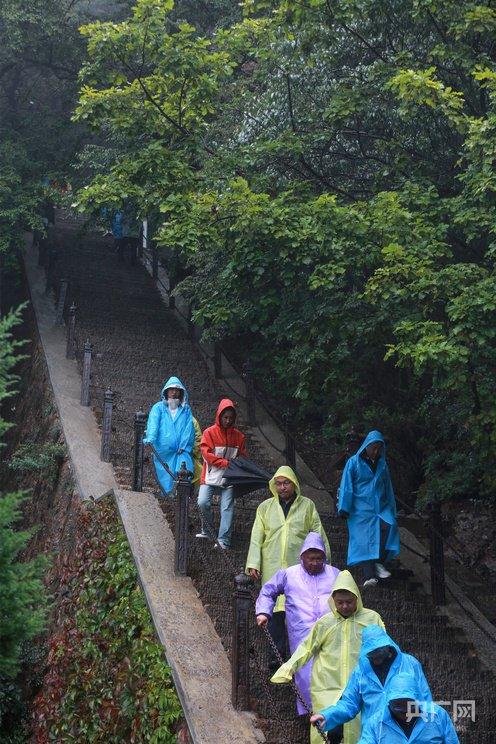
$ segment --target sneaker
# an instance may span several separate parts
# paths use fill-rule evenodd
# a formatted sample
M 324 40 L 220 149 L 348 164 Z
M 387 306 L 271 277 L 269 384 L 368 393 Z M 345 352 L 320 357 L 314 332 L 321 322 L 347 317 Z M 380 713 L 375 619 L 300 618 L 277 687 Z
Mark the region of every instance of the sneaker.
M 391 572 L 386 569 L 384 565 L 380 563 L 376 563 L 375 565 L 375 569 L 376 575 L 379 579 L 386 579 L 390 577 L 391 576 Z
M 198 538 L 204 539 L 208 539 L 208 535 L 204 532 L 202 531 L 198 533 L 196 533 L 195 537 Z
M 372 588 L 378 585 L 378 579 L 376 578 L 370 578 L 366 580 L 365 580 L 363 584 L 363 588 Z
M 216 548 L 219 547 L 223 550 L 229 550 L 230 548 L 230 546 L 219 540 L 215 543 L 214 547 Z

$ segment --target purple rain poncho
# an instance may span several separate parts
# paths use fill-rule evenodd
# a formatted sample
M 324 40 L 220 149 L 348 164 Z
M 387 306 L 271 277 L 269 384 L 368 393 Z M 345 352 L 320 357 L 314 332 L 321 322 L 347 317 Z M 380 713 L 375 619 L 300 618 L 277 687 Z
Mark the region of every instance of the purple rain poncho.
M 278 595 L 285 594 L 286 623 L 291 655 L 306 637 L 315 622 L 329 611 L 328 599 L 340 570 L 325 563 L 323 572 L 315 576 L 306 572 L 301 561 L 301 554 L 310 549 L 318 549 L 326 555 L 325 547 L 321 536 L 315 532 L 309 532 L 300 551 L 300 564 L 276 572 L 262 587 L 256 603 L 256 614 L 264 614 L 271 617 Z M 311 673 L 313 660 L 311 659 L 295 674 L 295 681 L 302 696 L 311 708 L 310 687 Z M 307 713 L 300 701 L 297 699 L 297 710 L 300 715 Z

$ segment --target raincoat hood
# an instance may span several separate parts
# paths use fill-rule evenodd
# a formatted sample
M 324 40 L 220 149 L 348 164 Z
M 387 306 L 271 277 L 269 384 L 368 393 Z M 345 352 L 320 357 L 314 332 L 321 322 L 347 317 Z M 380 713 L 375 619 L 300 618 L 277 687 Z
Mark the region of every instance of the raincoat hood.
M 384 438 L 382 434 L 377 430 L 371 430 L 367 435 L 364 441 L 358 450 L 356 454 L 359 455 L 365 450 L 367 446 L 375 442 L 381 442 L 383 446 L 382 448 L 381 457 L 385 457 L 386 451 L 386 447 Z
M 357 597 L 357 608 L 355 614 L 363 609 L 363 603 L 359 589 L 350 571 L 345 570 L 340 572 L 334 584 L 331 595 L 329 598 L 328 603 L 331 610 L 336 617 L 342 617 L 338 612 L 335 606 L 332 594 L 339 590 L 345 590 L 350 592 Z
M 229 399 L 225 398 L 220 401 L 216 414 L 215 422 L 217 426 L 221 428 L 220 417 L 224 410 L 228 408 L 232 408 L 236 412 L 236 407 L 233 401 Z M 235 427 L 233 423 L 233 427 L 229 427 L 231 428 Z
M 291 481 L 295 486 L 295 492 L 297 497 L 301 495 L 301 491 L 299 482 L 296 475 L 291 467 L 287 466 L 280 466 L 274 475 L 269 482 L 269 488 L 273 496 L 278 497 L 278 496 L 275 484 L 275 478 L 280 477 L 284 477 Z
M 186 388 L 178 377 L 172 376 L 166 381 L 161 391 L 161 396 L 165 401 L 167 389 L 174 387 L 183 390 L 183 396 L 182 405 L 189 405 L 189 397 Z
M 325 559 L 327 562 L 327 555 L 325 546 L 322 538 L 319 533 L 315 532 L 309 532 L 304 541 L 300 551 L 300 559 L 302 554 L 308 550 L 313 549 L 318 550 L 324 553 Z
M 399 647 L 386 632 L 384 629 L 378 626 L 369 626 L 364 629 L 362 635 L 362 644 L 360 652 L 360 661 L 370 663 L 367 658 L 367 654 L 379 648 L 386 646 L 392 646 L 398 653 L 402 653 Z
M 420 700 L 420 691 L 416 678 L 411 674 L 400 672 L 393 677 L 389 685 L 386 697 L 386 704 L 394 700 L 405 699 Z

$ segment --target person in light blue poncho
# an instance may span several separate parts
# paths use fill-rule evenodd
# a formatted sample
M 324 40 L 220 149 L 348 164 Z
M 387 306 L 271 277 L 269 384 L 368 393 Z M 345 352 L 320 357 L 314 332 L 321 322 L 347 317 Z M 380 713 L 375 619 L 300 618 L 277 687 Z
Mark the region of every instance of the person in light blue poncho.
M 383 563 L 399 555 L 400 547 L 399 533 L 396 520 L 396 504 L 388 467 L 386 462 L 385 441 L 380 431 L 370 431 L 356 454 L 347 460 L 342 476 L 338 501 L 338 514 L 348 522 L 349 539 L 347 563 L 351 566 L 363 563 L 364 587 L 377 585 L 377 578 L 387 578 L 391 575 Z
M 358 744 L 402 744 L 406 742 L 415 742 L 415 744 L 459 744 L 459 739 L 448 712 L 438 704 L 422 700 L 416 679 L 411 674 L 399 673 L 391 682 L 386 698 L 386 706 L 371 717 L 364 727 Z
M 385 707 L 390 687 L 397 674 L 407 673 L 415 679 L 419 693 L 419 699 L 429 704 L 432 700 L 432 695 L 420 662 L 414 657 L 401 651 L 399 647 L 386 632 L 385 630 L 377 625 L 369 625 L 362 630 L 362 642 L 359 659 L 338 702 L 311 717 L 311 723 L 318 722 L 326 732 L 355 718 L 356 714 L 361 713 L 362 729 L 373 715 Z
M 145 436 L 143 440 L 144 444 L 151 444 L 174 475 L 180 470 L 183 460 L 189 471 L 194 472 L 193 451 L 195 440 L 195 428 L 187 391 L 180 379 L 173 376 L 168 379 L 161 391 L 162 400 L 153 405 L 149 414 Z M 153 454 L 153 460 L 158 481 L 163 492 L 167 495 L 172 491 L 174 481 Z

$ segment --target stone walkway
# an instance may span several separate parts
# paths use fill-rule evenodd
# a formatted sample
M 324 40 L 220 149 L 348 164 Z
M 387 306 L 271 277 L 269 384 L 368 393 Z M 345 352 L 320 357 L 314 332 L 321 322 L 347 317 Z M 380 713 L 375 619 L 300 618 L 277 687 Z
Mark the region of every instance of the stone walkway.
M 174 537 L 155 497 L 151 494 L 119 490 L 111 465 L 100 460 L 100 439 L 96 422 L 91 409 L 80 405 L 81 380 L 75 361 L 65 359 L 65 331 L 57 322 L 53 299 L 45 294 L 44 271 L 38 267 L 36 253 L 28 244 L 25 256 L 25 264 L 35 316 L 61 422 L 80 499 L 97 499 L 114 495 L 158 636 L 164 647 L 192 739 L 195 744 L 258 744 L 265 740 L 252 715 L 234 710 L 230 702 L 230 663 L 211 621 L 206 613 L 190 578 L 174 576 Z
M 203 428 L 212 423 L 218 400 L 227 394 L 221 383 L 213 379 L 198 348 L 186 335 L 174 313 L 165 307 L 148 274 L 141 266 L 132 267 L 118 263 L 109 241 L 94 235 L 80 237 L 78 224 L 66 222 L 59 229 L 60 254 L 55 271 L 55 279 L 65 275 L 71 282 L 70 297 L 77 305 L 77 337 L 79 353 L 85 340 L 89 339 L 95 348 L 91 395 L 94 411 L 100 421 L 104 389 L 110 384 L 117 398 L 110 457 L 121 489 L 130 488 L 133 439 L 132 422 L 134 413 L 140 406 L 146 412 L 157 399 L 163 381 L 171 374 L 177 374 L 188 388 L 192 407 Z M 446 618 L 433 607 L 430 598 L 408 570 L 398 567 L 391 579 L 364 596 L 367 606 L 380 611 L 391 634 L 405 650 L 415 654 L 423 663 L 435 697 L 439 700 L 476 700 L 476 722 L 471 727 L 465 720 L 458 723 L 465 744 L 493 744 L 496 716 L 492 709 L 496 686 L 493 674 L 483 669 L 474 649 L 460 630 L 449 625 Z M 228 654 L 231 641 L 231 600 L 234 570 L 243 568 L 255 507 L 266 494 L 258 493 L 237 502 L 232 569 L 208 542 L 191 540 L 189 562 L 193 582 Z M 268 741 L 272 744 L 308 742 L 307 726 L 294 719 L 294 709 L 289 688 L 272 688 L 267 684 L 265 640 L 252 626 L 253 709 L 257 712 Z M 343 568 L 345 564 L 346 535 L 344 526 L 327 513 L 323 519 L 331 544 L 334 564 Z M 274 458 L 255 430 L 251 431 L 241 417 L 240 426 L 247 432 L 249 455 L 270 471 L 275 467 Z M 173 530 L 174 520 L 170 503 L 161 502 L 162 507 Z M 190 533 L 197 531 L 197 514 L 192 503 Z M 151 491 L 156 489 L 149 467 L 146 487 Z

